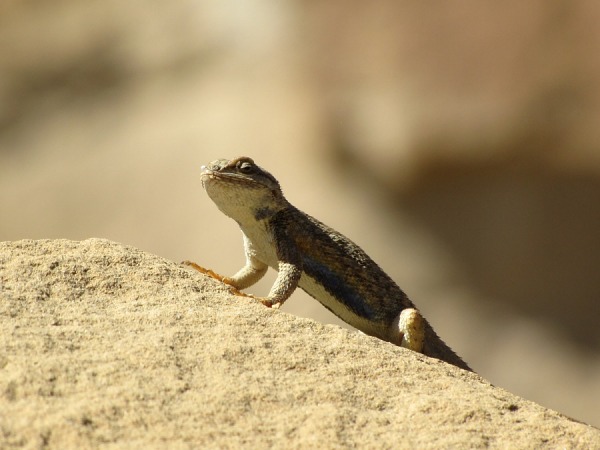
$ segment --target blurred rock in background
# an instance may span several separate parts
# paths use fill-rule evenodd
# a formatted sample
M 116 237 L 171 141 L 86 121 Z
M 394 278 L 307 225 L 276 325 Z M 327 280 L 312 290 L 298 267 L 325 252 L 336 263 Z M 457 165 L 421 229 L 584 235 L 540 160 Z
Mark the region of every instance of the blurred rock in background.
M 221 215 L 204 195 L 199 182 L 199 166 L 213 159 L 248 154 L 278 177 L 290 201 L 347 235 L 362 246 L 408 292 L 441 334 L 479 373 L 495 384 L 599 427 L 600 369 L 600 126 L 600 7 L 594 3 L 543 2 L 454 5 L 411 4 L 380 0 L 373 2 L 235 2 L 61 1 L 4 2 L 0 8 L 0 239 L 104 237 L 133 245 L 175 260 L 193 259 L 222 273 L 233 273 L 243 262 L 240 234 L 233 222 Z M 329 322 L 340 323 L 303 293 L 297 293 L 283 309 Z M 251 292 L 267 291 L 274 274 Z

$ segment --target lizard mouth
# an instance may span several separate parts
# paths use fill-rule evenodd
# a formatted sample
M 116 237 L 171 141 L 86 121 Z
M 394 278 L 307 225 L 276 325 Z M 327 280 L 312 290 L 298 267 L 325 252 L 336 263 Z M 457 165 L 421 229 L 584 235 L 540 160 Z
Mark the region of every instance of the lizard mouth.
M 222 185 L 232 184 L 239 185 L 249 188 L 259 188 L 264 186 L 259 182 L 250 178 L 233 173 L 224 173 L 206 166 L 202 166 L 201 179 L 202 186 L 206 189 L 207 185 L 208 184 L 216 181 Z
M 210 168 L 204 165 L 202 166 L 201 167 L 201 183 L 203 188 L 206 189 L 206 182 L 207 182 L 212 178 L 213 172 Z

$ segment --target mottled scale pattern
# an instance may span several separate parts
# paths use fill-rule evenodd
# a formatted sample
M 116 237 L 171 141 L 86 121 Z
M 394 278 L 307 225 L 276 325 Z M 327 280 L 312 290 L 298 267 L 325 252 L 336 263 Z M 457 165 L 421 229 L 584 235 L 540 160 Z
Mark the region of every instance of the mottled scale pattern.
M 415 307 L 404 292 L 361 248 L 349 239 L 316 219 L 291 206 L 273 216 L 269 223 L 270 227 L 287 230 L 283 235 L 290 239 L 277 245 L 288 245 L 290 240 L 294 241 L 302 257 L 303 272 L 316 279 L 333 295 L 339 298 L 345 307 L 368 320 L 390 325 L 403 309 Z M 472 369 L 441 340 L 427 321 L 425 321 L 426 337 L 423 354 L 440 359 L 467 370 Z M 377 335 L 380 339 L 389 340 L 389 335 Z M 334 314 L 339 315 L 334 309 L 328 307 Z

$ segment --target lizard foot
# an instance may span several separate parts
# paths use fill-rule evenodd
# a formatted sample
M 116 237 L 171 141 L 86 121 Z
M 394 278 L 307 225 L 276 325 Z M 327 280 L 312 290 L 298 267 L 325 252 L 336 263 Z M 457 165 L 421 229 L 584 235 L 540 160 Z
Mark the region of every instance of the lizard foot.
M 181 264 L 192 268 L 197 271 L 201 273 L 209 276 L 227 285 L 229 292 L 237 296 L 249 297 L 251 298 L 258 299 L 258 298 L 240 291 L 231 284 L 231 278 L 221 275 L 209 269 L 207 269 L 191 261 L 185 260 Z
M 181 264 L 192 268 L 199 272 L 209 276 L 227 285 L 229 289 L 230 293 L 235 295 L 254 299 L 269 308 L 277 309 L 281 306 L 281 302 L 274 302 L 268 298 L 262 297 L 257 297 L 253 295 L 244 293 L 233 286 L 231 278 L 218 274 L 211 270 L 203 267 L 191 261 L 185 260 Z
M 219 281 L 224 282 L 225 277 L 216 273 L 213 271 L 209 269 L 207 269 L 191 261 L 187 260 L 180 264 L 185 265 L 194 269 L 199 272 L 209 276 Z
M 268 298 L 262 297 L 253 297 L 257 300 L 264 305 L 269 308 L 275 309 L 279 309 L 281 307 L 282 303 L 283 302 L 274 302 Z

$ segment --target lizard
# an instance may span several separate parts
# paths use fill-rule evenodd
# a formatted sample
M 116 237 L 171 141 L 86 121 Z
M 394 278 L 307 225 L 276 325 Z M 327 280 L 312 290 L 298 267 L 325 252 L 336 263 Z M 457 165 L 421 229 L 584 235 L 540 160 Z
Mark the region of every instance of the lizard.
M 251 158 L 242 156 L 230 160 L 218 159 L 201 168 L 201 181 L 205 191 L 221 212 L 236 221 L 242 231 L 246 262 L 244 266 L 231 277 L 223 276 L 189 261 L 183 263 L 230 286 L 235 294 L 254 298 L 269 307 L 278 308 L 289 298 L 298 286 L 341 319 L 364 333 L 454 365 L 469 371 L 473 371 L 437 334 L 404 292 L 359 246 L 343 235 L 295 207 L 284 197 L 280 184 L 274 176 L 256 164 Z M 265 275 L 269 266 L 279 272 L 267 297 L 257 297 L 240 292 L 254 284 Z

